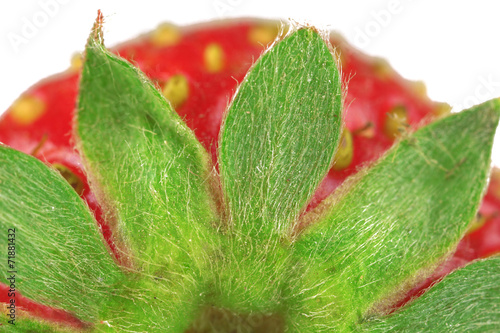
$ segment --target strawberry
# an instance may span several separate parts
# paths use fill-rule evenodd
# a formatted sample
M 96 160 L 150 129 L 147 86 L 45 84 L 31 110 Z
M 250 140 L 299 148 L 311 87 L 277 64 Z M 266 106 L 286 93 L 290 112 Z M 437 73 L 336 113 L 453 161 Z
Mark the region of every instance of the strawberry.
M 31 314 L 75 328 L 120 330 L 135 326 L 134 330 L 205 331 L 209 325 L 218 332 L 236 328 L 258 331 L 296 330 L 302 332 L 338 329 L 376 330 L 407 325 L 418 318 L 418 307 L 438 299 L 467 279 L 484 283 L 482 275 L 476 276 L 473 266 L 498 274 L 496 259 L 480 261 L 457 271 L 412 305 L 389 317 L 383 316 L 456 268 L 499 251 L 499 176 L 493 172 L 491 185 L 474 223 L 454 254 L 433 274 L 429 274 L 451 251 L 472 221 L 485 185 L 490 143 L 498 113 L 498 102 L 494 101 L 409 133 L 441 116 L 447 107 L 427 100 L 420 84 L 406 82 L 381 61 L 361 55 L 336 35 L 330 39 L 339 54 L 341 75 L 329 50 L 313 29 L 291 29 L 249 69 L 278 32 L 272 22 L 233 22 L 182 29 L 164 25 L 149 35 L 116 48 L 115 53 L 135 63 L 152 81 L 152 85 L 136 83 L 148 81 L 128 64 L 111 56 L 102 48 L 101 16 L 90 38 L 80 87 L 76 68 L 36 86 L 16 101 L 0 122 L 0 142 L 34 156 L 58 170 L 71 188 L 39 163 L 8 148 L 3 148 L 2 164 L 8 173 L 27 180 L 32 188 L 53 194 L 45 204 L 78 212 L 71 238 L 57 238 L 81 246 L 75 255 L 83 266 L 95 265 L 101 274 L 83 270 L 88 281 L 70 283 L 73 293 L 62 292 L 56 299 L 33 292 L 40 286 L 25 284 L 28 298 L 18 297 L 18 303 Z M 394 227 L 387 218 L 409 214 L 407 205 L 422 208 L 429 204 L 416 189 L 439 191 L 428 179 L 440 183 L 435 169 L 419 172 L 432 163 L 442 168 L 444 183 L 439 204 L 408 226 Z M 44 221 L 52 221 L 52 230 L 65 227 L 63 215 L 44 210 Z M 120 269 L 111 261 L 92 227 L 94 217 Z M 451 133 L 470 122 L 474 124 L 462 143 L 451 142 Z M 391 279 L 381 273 L 382 253 L 396 262 Z M 425 234 L 431 240 L 412 248 L 417 253 L 410 264 L 405 245 L 413 244 Z M 71 137 L 72 109 L 80 88 L 75 140 Z M 454 205 L 444 187 L 467 194 L 465 199 Z M 421 173 L 420 182 L 405 182 L 402 168 Z M 353 229 L 332 228 L 338 215 L 353 223 Z M 436 140 L 450 152 L 451 160 L 438 160 Z M 21 324 L 41 330 L 44 322 L 22 317 Z M 23 199 L 24 195 L 11 188 L 12 177 L 6 177 L 6 192 Z M 390 246 L 403 229 L 410 236 L 398 246 Z M 75 303 L 76 290 L 88 294 L 88 303 Z M 338 248 L 345 260 L 331 259 L 328 248 Z M 300 52 L 309 54 L 303 65 L 295 65 L 286 58 L 301 59 Z M 50 180 L 51 187 L 42 187 L 30 174 Z M 400 187 L 409 191 L 408 198 L 392 198 Z M 407 161 L 433 155 L 417 168 Z M 363 294 L 364 285 L 391 280 Z M 75 190 L 93 211 L 93 218 L 75 196 Z M 33 254 L 46 255 L 38 250 L 52 245 L 34 243 Z M 220 132 L 220 127 L 227 105 L 239 85 Z M 440 205 L 455 213 L 437 217 Z M 384 201 L 372 195 L 387 187 Z M 217 164 L 221 179 L 211 171 L 211 160 Z M 274 67 L 282 80 L 276 80 L 266 66 Z M 272 105 L 273 114 L 253 110 Z M 161 91 L 171 103 L 166 105 L 153 87 Z M 28 223 L 9 214 L 9 223 Z M 352 197 L 371 204 L 365 206 L 345 199 Z M 483 148 L 478 154 L 470 150 L 472 142 Z M 359 169 L 385 155 L 380 161 L 358 173 Z M 158 226 L 165 218 L 176 227 Z M 322 65 L 320 70 L 307 65 L 308 60 Z M 185 121 L 191 132 L 172 111 L 172 106 Z M 282 81 L 293 95 L 280 88 L 276 81 Z M 443 227 L 442 241 L 437 242 L 437 229 Z M 302 78 L 296 85 L 286 75 Z M 340 80 L 349 88 L 342 96 Z M 340 106 L 348 108 L 341 122 Z M 374 233 L 372 219 L 382 228 Z M 497 293 L 499 288 L 490 283 L 486 286 Z M 335 191 L 349 175 L 351 180 Z M 74 272 L 73 265 L 59 266 Z M 304 103 L 306 111 L 293 106 Z M 328 300 L 340 296 L 339 304 Z M 336 237 L 339 229 L 347 236 Z M 377 182 L 385 174 L 385 184 Z M 355 234 L 367 236 L 357 241 Z M 168 116 L 156 111 L 166 109 Z M 124 310 L 131 316 L 119 316 Z M 54 280 L 65 283 L 59 275 Z M 395 147 L 383 155 L 397 140 Z

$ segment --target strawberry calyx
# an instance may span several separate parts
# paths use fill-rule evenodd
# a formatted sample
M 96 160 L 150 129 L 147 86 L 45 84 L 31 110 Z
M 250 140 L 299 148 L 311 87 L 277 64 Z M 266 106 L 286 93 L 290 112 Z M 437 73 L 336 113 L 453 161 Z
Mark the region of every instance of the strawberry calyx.
M 401 105 L 405 104 L 394 100 L 390 103 L 384 104 L 384 107 L 391 104 L 385 116 L 372 119 L 371 118 L 358 122 L 349 119 L 349 117 L 346 117 L 346 125 L 352 130 L 350 131 L 353 143 L 352 146 L 352 164 L 346 163 L 348 166 L 344 168 L 337 167 L 337 170 L 330 171 L 327 178 L 323 182 L 322 186 L 316 197 L 315 201 L 312 202 L 309 209 L 313 208 L 325 197 L 345 179 L 348 175 L 352 174 L 356 171 L 356 167 L 368 161 L 372 161 L 378 157 L 377 152 L 380 153 L 392 145 L 396 132 L 400 132 L 401 124 L 406 128 L 406 122 L 413 126 L 418 125 L 412 118 L 414 109 L 410 108 L 404 108 L 404 117 L 401 116 L 402 111 L 394 111 L 394 107 L 399 108 L 398 110 L 402 110 Z M 175 74 L 169 79 L 156 81 L 160 87 L 163 85 L 163 92 L 171 98 L 178 108 L 178 112 L 182 115 L 182 111 L 181 110 L 189 105 L 190 97 L 187 99 L 181 91 L 186 91 L 190 94 L 195 91 L 189 83 L 191 83 L 189 75 L 179 74 Z M 203 54 L 207 56 L 204 57 L 203 70 L 208 72 L 211 75 L 216 75 L 216 73 L 222 71 L 225 67 L 220 64 L 220 59 L 224 59 L 223 62 L 230 58 L 225 55 L 221 56 L 221 50 L 225 50 L 225 48 L 219 48 L 208 43 Z M 206 128 L 201 125 L 201 130 L 196 128 L 196 120 L 200 125 L 205 121 L 193 119 L 190 127 L 195 129 L 195 133 L 200 141 L 214 154 L 217 147 L 214 143 L 214 138 L 217 138 L 218 132 L 218 127 L 215 135 L 211 132 L 210 128 Z M 366 152 L 361 151 L 363 157 L 359 157 L 359 147 L 365 147 L 358 143 L 365 139 L 373 139 L 376 138 L 377 142 L 382 142 L 379 147 L 370 152 L 366 151 Z M 35 150 L 37 155 L 44 156 L 50 155 L 49 150 L 50 144 L 48 144 L 46 148 L 41 147 L 38 147 L 32 143 L 25 144 L 24 148 L 30 146 L 32 151 Z M 81 165 L 78 159 L 78 169 L 71 169 L 72 173 L 83 180 L 85 184 L 87 184 L 85 176 L 81 172 Z M 384 72 L 384 70 L 380 68 L 376 70 L 380 74 L 383 81 L 390 82 L 391 75 Z M 164 40 L 169 40 L 169 43 L 178 43 L 183 39 L 181 38 L 165 37 Z M 87 202 L 89 206 L 96 205 L 96 201 L 90 194 L 90 201 L 88 198 Z M 180 98 L 171 94 L 172 88 L 177 93 L 180 86 Z M 222 118 L 222 110 L 219 114 L 215 113 L 219 120 L 216 119 L 215 123 L 219 123 Z M 50 159 L 50 158 L 45 161 L 52 164 L 57 163 L 57 159 Z M 223 110 L 222 104 L 219 103 L 224 99 L 219 99 L 218 109 Z M 131 53 L 134 57 L 141 58 L 139 52 L 135 53 Z M 88 186 L 83 190 L 82 194 L 89 193 Z M 353 99 L 351 105 L 355 114 L 357 109 L 352 106 L 355 104 Z M 186 112 L 185 115 L 189 125 L 190 117 Z M 113 238 L 111 235 L 107 240 L 109 244 Z M 109 223 L 103 222 L 103 226 L 109 225 Z M 47 142 L 53 144 L 51 135 L 51 139 Z M 234 81 L 232 84 L 227 87 L 234 87 Z M 494 215 L 488 215 L 488 217 L 494 218 Z M 361 126 L 354 126 L 353 123 L 358 124 Z M 227 104 L 227 96 L 224 96 Z M 427 110 L 433 110 L 432 106 Z M 398 121 L 403 117 L 404 121 Z M 76 157 L 72 151 L 68 156 L 72 154 Z M 114 250 L 115 254 L 120 251 Z M 193 116 L 199 117 L 199 114 L 197 114 Z M 203 135 L 205 135 L 205 142 L 203 139 Z M 397 120 L 395 125 L 394 122 L 395 118 Z M 349 148 L 346 154 L 349 155 Z M 160 43 L 157 39 L 155 43 Z M 373 67 L 369 69 L 373 72 Z M 47 135 L 44 131 L 42 135 Z M 137 63 L 141 64 L 139 59 Z M 414 119 L 420 119 L 419 116 Z M 62 165 L 67 165 L 68 161 L 66 164 L 59 164 Z M 175 81 L 171 81 L 172 77 Z M 388 87 L 384 86 L 384 90 Z M 390 117 L 388 114 L 394 115 Z M 390 129 L 397 129 L 395 130 L 387 130 Z M 220 94 L 216 96 L 219 98 Z M 366 141 L 373 143 L 373 141 Z M 353 81 L 354 77 L 350 80 Z M 388 132 L 393 134 L 389 135 Z M 168 83 L 170 80 L 170 86 Z M 100 218 L 98 215 L 98 221 Z M 209 63 L 214 62 L 214 64 Z

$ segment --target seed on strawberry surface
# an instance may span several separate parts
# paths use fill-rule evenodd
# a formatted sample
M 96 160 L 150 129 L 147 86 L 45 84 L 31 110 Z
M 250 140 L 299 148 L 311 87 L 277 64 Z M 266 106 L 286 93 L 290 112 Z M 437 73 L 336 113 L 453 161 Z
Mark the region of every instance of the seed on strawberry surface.
M 62 164 L 58 163 L 53 163 L 52 165 L 78 194 L 81 196 L 83 195 L 84 185 L 82 180 L 77 176 L 67 167 Z
M 216 43 L 211 43 L 206 46 L 203 54 L 204 64 L 207 71 L 213 73 L 222 71 L 225 63 L 225 58 L 224 51 L 220 45 Z
M 250 29 L 248 36 L 250 42 L 256 45 L 260 46 L 264 46 L 274 41 L 279 33 L 279 26 L 275 24 L 259 24 Z
M 166 47 L 175 45 L 179 42 L 181 38 L 181 34 L 179 28 L 173 24 L 167 23 L 163 23 L 156 28 L 150 35 L 150 39 L 153 44 L 158 47 Z
M 384 132 L 388 138 L 394 139 L 398 137 L 403 133 L 409 128 L 407 111 L 406 111 L 405 107 L 401 106 L 396 106 L 391 110 L 387 113 L 386 118 L 384 124 Z
M 74 71 L 79 71 L 81 68 L 83 64 L 83 57 L 81 53 L 75 53 L 71 58 L 70 65 L 70 69 Z
M 46 105 L 44 101 L 39 98 L 35 96 L 29 95 L 23 95 L 17 99 L 11 107 L 10 117 L 12 117 L 13 121 L 20 125 L 27 126 L 32 124 L 39 119 L 40 119 L 46 110 Z
M 188 81 L 186 77 L 181 74 L 177 74 L 168 79 L 163 86 L 162 91 L 163 95 L 167 98 L 174 108 L 176 109 L 181 106 L 187 99 L 189 95 L 189 90 L 190 90 Z
M 340 142 L 339 146 L 338 146 L 336 154 L 334 158 L 333 169 L 337 171 L 342 170 L 348 167 L 352 161 L 353 155 L 353 144 L 352 135 L 350 131 L 345 126 L 342 131 Z

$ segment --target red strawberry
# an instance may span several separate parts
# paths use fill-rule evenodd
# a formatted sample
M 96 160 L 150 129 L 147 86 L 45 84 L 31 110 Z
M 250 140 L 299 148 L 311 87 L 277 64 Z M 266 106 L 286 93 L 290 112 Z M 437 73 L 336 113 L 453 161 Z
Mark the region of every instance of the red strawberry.
M 162 25 L 156 31 L 114 49 L 115 53 L 133 62 L 157 85 L 207 150 L 211 151 L 213 160 L 217 160 L 219 132 L 224 112 L 239 83 L 243 80 L 250 67 L 279 33 L 275 21 L 228 21 L 179 29 L 170 25 Z M 392 145 L 397 137 L 428 123 L 448 111 L 447 105 L 432 102 L 426 97 L 423 85 L 402 79 L 382 60 L 361 55 L 338 36 L 332 34 L 331 41 L 339 55 L 342 72 L 342 81 L 348 89 L 343 101 L 347 109 L 344 127 L 334 164 L 309 204 L 308 210 L 312 209 L 335 190 L 347 177 L 356 173 L 361 166 L 376 160 Z M 38 158 L 48 164 L 55 166 L 87 203 L 94 213 L 105 238 L 120 264 L 130 268 L 134 266 L 114 242 L 114 227 L 104 218 L 101 207 L 90 189 L 71 135 L 74 109 L 78 91 L 79 59 L 75 58 L 72 67 L 67 72 L 41 82 L 22 95 L 0 120 L 0 142 Z M 455 255 L 428 281 L 412 290 L 410 295 L 416 294 L 433 281 L 472 260 L 489 256 L 500 251 L 500 178 L 494 172 L 478 218 L 478 226 L 463 239 Z M 57 312 L 53 314 L 49 308 L 22 299 L 23 305 L 28 311 L 45 318 L 79 326 L 86 325 Z M 310 219 L 306 218 L 294 229 L 298 234 L 307 226 Z M 224 314 L 216 310 L 214 316 Z

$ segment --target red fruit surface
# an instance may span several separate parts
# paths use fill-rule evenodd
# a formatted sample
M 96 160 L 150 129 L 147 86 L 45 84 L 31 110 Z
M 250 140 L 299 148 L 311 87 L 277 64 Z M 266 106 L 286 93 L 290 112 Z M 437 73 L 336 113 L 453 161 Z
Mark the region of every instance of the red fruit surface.
M 174 106 L 216 161 L 218 135 L 223 114 L 237 87 L 251 66 L 278 33 L 277 22 L 252 20 L 234 20 L 191 26 L 182 29 L 167 25 L 160 26 L 156 31 L 114 48 L 114 52 L 134 63 L 162 89 L 171 84 L 176 95 L 169 95 Z M 449 110 L 446 105 L 429 101 L 422 84 L 405 80 L 392 70 L 383 60 L 364 55 L 350 46 L 339 36 L 331 34 L 331 42 L 338 54 L 345 88 L 345 125 L 352 138 L 352 146 L 344 142 L 346 157 L 330 171 L 315 194 L 309 209 L 315 206 L 362 166 L 375 160 L 392 145 L 401 128 L 417 128 Z M 118 262 L 124 265 L 113 242 L 112 230 L 103 219 L 101 210 L 87 183 L 79 156 L 74 148 L 72 138 L 72 125 L 78 88 L 79 68 L 76 64 L 65 72 L 46 79 L 27 90 L 0 119 L 0 142 L 34 156 L 48 164 L 65 166 L 74 185 L 95 215 L 105 239 Z M 482 224 L 462 240 L 454 256 L 446 261 L 429 279 L 413 289 L 399 305 L 403 304 L 439 278 L 472 260 L 489 256 L 500 251 L 500 173 L 495 172 L 480 211 Z M 76 326 L 85 325 L 67 314 L 23 299 L 20 306 L 34 315 Z M 0 291 L 0 302 L 6 302 L 6 292 Z

